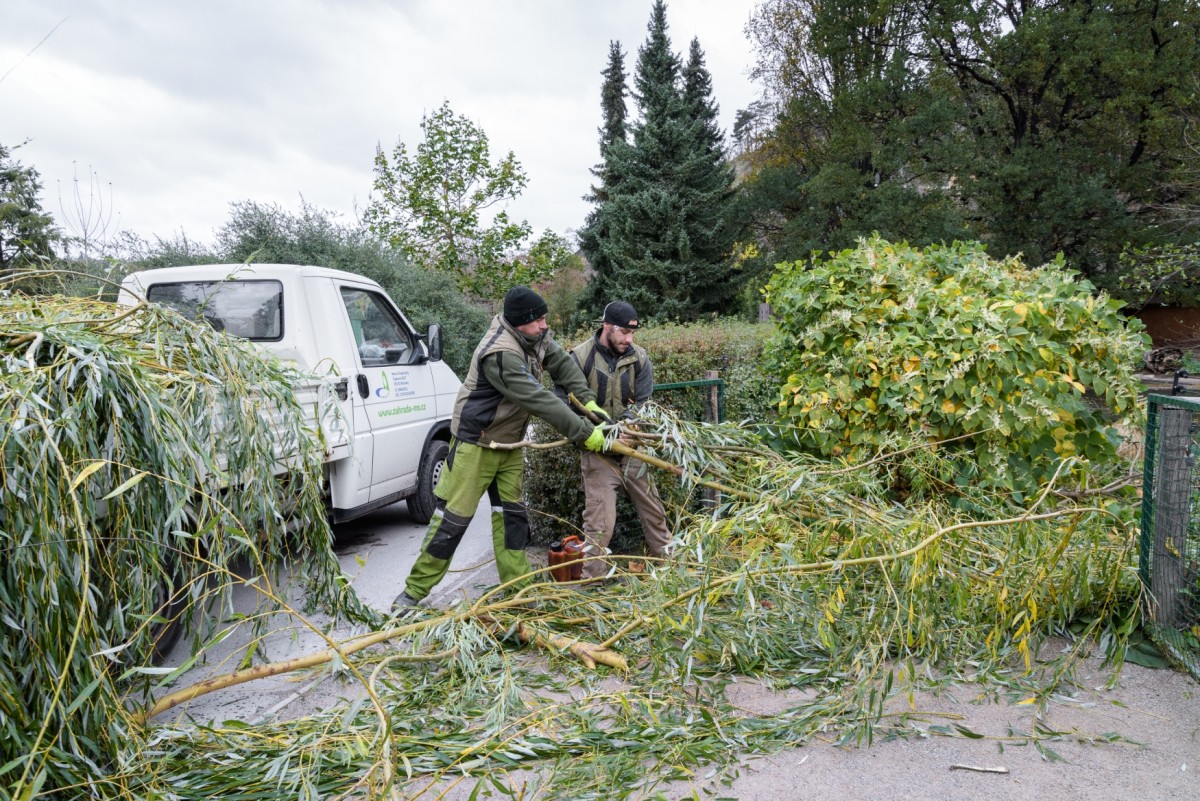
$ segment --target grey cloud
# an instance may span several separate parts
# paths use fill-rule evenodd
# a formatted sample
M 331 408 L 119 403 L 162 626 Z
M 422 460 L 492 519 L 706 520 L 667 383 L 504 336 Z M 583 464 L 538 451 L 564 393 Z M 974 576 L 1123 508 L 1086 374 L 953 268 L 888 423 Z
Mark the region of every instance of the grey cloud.
M 0 73 L 17 64 L 0 88 L 0 109 L 20 108 L 20 115 L 0 114 L 0 143 L 34 140 L 19 156 L 41 169 L 50 197 L 46 208 L 56 210 L 55 182 L 70 183 L 73 160 L 81 172 L 89 165 L 111 184 L 123 223 L 144 235 L 184 230 L 205 238 L 227 218 L 228 204 L 245 198 L 294 206 L 301 194 L 316 205 L 350 214 L 368 198 L 375 145 L 417 144 L 421 117 L 445 101 L 484 127 L 497 155 L 512 149 L 530 177 L 530 186 L 509 212 L 538 228 L 577 229 L 589 209 L 581 199 L 593 178 L 588 171 L 598 158 L 599 92 L 610 39 L 622 41 L 631 73 L 646 27 L 652 1 L 476 0 L 291 0 L 168 2 L 161 0 L 5 0 L 0 16 Z M 754 97 L 744 74 L 751 52 L 740 32 L 753 0 L 673 0 L 667 5 L 673 43 L 681 53 L 697 34 L 707 54 L 717 96 L 726 120 Z M 30 57 L 24 55 L 65 16 L 68 20 Z

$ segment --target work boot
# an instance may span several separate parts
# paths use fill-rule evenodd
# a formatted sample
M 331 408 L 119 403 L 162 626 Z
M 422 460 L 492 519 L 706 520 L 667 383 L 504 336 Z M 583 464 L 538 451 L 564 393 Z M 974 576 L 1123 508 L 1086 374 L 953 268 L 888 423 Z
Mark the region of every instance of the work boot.
M 404 591 L 393 600 L 391 608 L 391 613 L 392 617 L 402 617 L 413 613 L 419 611 L 419 601 Z

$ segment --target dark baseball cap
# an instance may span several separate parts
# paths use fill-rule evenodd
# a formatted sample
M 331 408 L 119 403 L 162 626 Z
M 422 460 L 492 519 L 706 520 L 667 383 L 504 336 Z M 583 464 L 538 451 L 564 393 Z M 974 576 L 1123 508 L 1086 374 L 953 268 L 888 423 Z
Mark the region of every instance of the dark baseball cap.
M 621 301 L 615 301 L 610 303 L 604 308 L 603 322 L 629 329 L 636 329 L 640 326 L 637 313 L 631 304 Z

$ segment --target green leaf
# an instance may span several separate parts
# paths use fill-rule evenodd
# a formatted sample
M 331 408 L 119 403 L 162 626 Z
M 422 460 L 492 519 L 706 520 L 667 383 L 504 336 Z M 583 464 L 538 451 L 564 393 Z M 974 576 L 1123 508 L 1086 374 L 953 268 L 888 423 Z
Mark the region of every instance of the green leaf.
M 983 739 L 984 735 L 975 732 L 960 724 L 954 724 L 954 729 L 963 736 L 969 739 Z
M 104 500 L 108 500 L 118 496 L 140 483 L 150 473 L 142 471 L 129 478 L 120 485 L 104 496 Z

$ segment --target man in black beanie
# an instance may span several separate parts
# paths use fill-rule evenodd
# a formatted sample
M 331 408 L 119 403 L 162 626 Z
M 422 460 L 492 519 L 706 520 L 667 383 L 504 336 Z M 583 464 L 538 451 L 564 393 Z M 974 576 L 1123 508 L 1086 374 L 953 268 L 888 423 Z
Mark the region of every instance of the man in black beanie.
M 514 327 L 524 325 L 545 318 L 549 308 L 543 298 L 530 288 L 522 286 L 515 286 L 507 292 L 503 302 L 503 315 L 506 321 Z M 542 326 L 543 331 L 547 326 Z
M 545 370 L 564 394 L 571 393 L 595 411 L 602 412 L 578 365 L 554 342 L 546 324 L 547 303 L 529 287 L 516 286 L 505 295 L 502 314 L 496 315 L 473 355 L 471 365 L 456 400 L 451 427 L 453 437 L 445 467 L 434 493 L 439 499 L 419 556 L 405 583 L 405 590 L 393 602 L 394 613 L 416 606 L 441 581 L 485 491 L 490 495 L 493 544 L 501 583 L 512 582 L 532 572 L 524 550 L 529 540 L 528 513 L 522 501 L 523 456 L 521 449 L 491 449 L 489 443 L 510 444 L 523 440 L 530 416 L 536 414 L 577 445 L 598 453 L 608 448 L 602 427 L 584 421 L 541 382 Z

